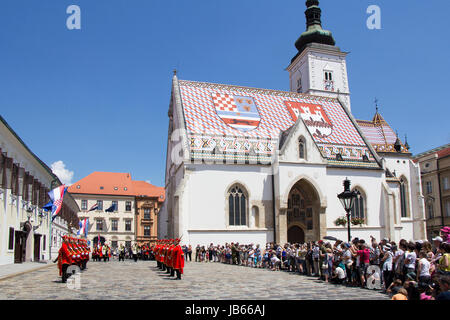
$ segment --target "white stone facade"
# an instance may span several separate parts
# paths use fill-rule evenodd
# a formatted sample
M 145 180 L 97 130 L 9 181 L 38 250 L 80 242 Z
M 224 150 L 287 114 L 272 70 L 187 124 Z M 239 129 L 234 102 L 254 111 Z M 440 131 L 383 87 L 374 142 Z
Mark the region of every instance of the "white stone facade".
M 85 218 L 89 218 L 88 239 L 92 244 L 94 240 L 100 234 L 110 246 L 114 243 L 118 246 L 134 243 L 136 239 L 135 232 L 135 198 L 131 196 L 116 196 L 85 194 L 77 194 L 71 193 L 81 210 L 78 214 L 80 221 Z M 87 212 L 92 206 L 96 204 L 99 199 L 103 202 L 103 206 L 101 210 L 95 210 Z M 117 210 L 113 212 L 105 212 L 112 204 L 113 200 L 117 202 Z M 103 230 L 97 230 L 97 221 L 102 221 L 102 226 Z M 113 224 L 117 224 L 117 230 L 114 230 Z M 86 200 L 85 205 L 81 202 Z M 128 224 L 129 230 L 126 229 Z
M 36 200 L 34 205 L 32 201 L 33 183 L 29 184 L 29 200 L 26 201 L 23 193 L 24 179 L 25 172 L 31 175 L 35 181 L 39 181 L 41 188 L 47 188 L 38 190 L 36 194 L 38 199 L 52 188 L 62 184 L 45 164 L 34 155 L 9 126 L 4 119 L 0 116 L 0 147 L 2 155 L 0 157 L 0 209 L 0 265 L 14 263 L 17 256 L 18 234 L 23 234 L 24 239 L 20 240 L 23 251 L 21 255 L 22 262 L 48 260 L 55 257 L 49 230 L 53 227 L 56 231 L 59 227 L 62 232 L 67 230 L 67 222 L 59 218 L 61 226 L 51 226 L 51 218 L 49 214 L 42 212 L 42 201 Z M 5 165 L 3 161 L 8 161 L 18 167 L 18 176 L 13 176 L 10 165 Z M 64 198 L 64 203 L 73 208 L 75 204 L 69 196 Z M 15 195 L 12 189 L 17 182 L 17 190 Z M 5 160 L 7 158 L 13 160 Z
M 351 187 L 359 189 L 364 200 L 364 224 L 353 226 L 351 235 L 369 240 L 371 235 L 378 239 L 387 237 L 395 241 L 402 239 L 413 240 L 426 238 L 425 220 L 419 168 L 412 161 L 411 154 L 397 153 L 376 153 L 351 114 L 345 55 L 339 49 L 332 58 L 330 50 L 324 54 L 325 46 L 319 48 L 307 47 L 304 53 L 298 56 L 290 68 L 291 86 L 294 90 L 298 75 L 302 72 L 302 83 L 304 92 L 326 97 L 335 96 L 373 156 L 377 165 L 371 168 L 351 165 L 338 166 L 324 157 L 304 122 L 299 119 L 291 129 L 281 145 L 281 137 L 270 165 L 206 162 L 192 160 L 181 96 L 177 76 L 173 78 L 172 98 L 169 110 L 169 134 L 166 165 L 166 200 L 159 215 L 158 226 L 158 237 L 163 238 L 182 237 L 182 242 L 190 245 L 231 242 L 264 244 L 269 242 L 286 243 L 289 239 L 289 232 L 296 226 L 302 230 L 304 241 L 318 240 L 326 236 L 333 236 L 347 241 L 347 227 L 335 226 L 335 220 L 346 214 L 337 196 L 343 189 L 343 179 L 351 179 Z M 234 186 L 239 186 L 245 196 L 246 225 L 230 226 L 228 222 L 229 208 L 227 203 L 230 189 Z M 288 200 L 295 188 L 308 198 L 308 217 L 301 221 L 288 216 L 288 212 L 292 212 Z M 322 90 L 324 68 L 333 71 L 336 91 L 332 93 Z M 306 157 L 299 159 L 299 141 L 300 137 L 304 142 Z M 404 210 L 401 204 L 400 183 L 405 185 Z M 388 172 L 396 172 L 392 177 Z
M 309 44 L 302 53 L 297 56 L 288 67 L 290 82 L 290 91 L 335 98 L 339 97 L 351 111 L 349 83 L 347 74 L 346 57 L 347 53 L 340 51 L 338 47 L 320 44 Z M 326 73 L 331 73 L 332 76 L 330 80 L 326 79 Z

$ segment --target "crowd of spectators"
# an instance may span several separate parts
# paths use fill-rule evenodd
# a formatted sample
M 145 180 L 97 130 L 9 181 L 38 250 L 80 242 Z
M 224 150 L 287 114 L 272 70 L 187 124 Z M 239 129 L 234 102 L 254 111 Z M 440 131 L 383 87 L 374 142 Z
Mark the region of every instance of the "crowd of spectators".
M 412 242 L 403 239 L 398 243 L 386 238 L 378 242 L 374 237 L 367 241 L 355 238 L 349 243 L 338 240 L 333 241 L 323 240 L 305 243 L 287 243 L 283 245 L 273 243 L 269 243 L 264 247 L 252 244 L 227 243 L 223 245 L 196 246 L 194 256 L 195 262 L 223 263 L 242 266 L 297 273 L 304 276 L 315 277 L 323 281 L 339 285 L 372 289 L 379 289 L 391 296 L 393 300 L 433 300 L 450 299 L 450 242 L 439 237 L 433 238 L 431 242 L 421 240 Z M 186 260 L 191 261 L 192 246 L 184 246 Z

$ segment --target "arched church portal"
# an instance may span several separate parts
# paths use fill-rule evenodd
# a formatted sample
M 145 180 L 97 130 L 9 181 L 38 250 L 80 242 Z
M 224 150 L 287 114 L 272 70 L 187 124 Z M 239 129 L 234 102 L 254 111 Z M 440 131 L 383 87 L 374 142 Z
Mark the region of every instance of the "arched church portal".
M 314 187 L 304 179 L 302 179 L 295 184 L 290 190 L 288 199 L 287 220 L 287 239 L 289 243 L 303 243 L 306 241 L 316 241 L 319 237 L 319 218 L 320 200 Z

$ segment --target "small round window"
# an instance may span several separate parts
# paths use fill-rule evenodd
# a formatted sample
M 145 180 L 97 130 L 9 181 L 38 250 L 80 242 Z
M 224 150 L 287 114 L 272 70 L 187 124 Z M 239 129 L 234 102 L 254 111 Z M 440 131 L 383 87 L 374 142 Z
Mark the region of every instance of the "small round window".
M 127 191 L 127 187 L 124 187 L 124 190 Z
M 80 189 L 80 185 L 76 185 L 78 186 L 75 188 Z
M 118 187 L 114 187 L 114 190 L 118 190 Z

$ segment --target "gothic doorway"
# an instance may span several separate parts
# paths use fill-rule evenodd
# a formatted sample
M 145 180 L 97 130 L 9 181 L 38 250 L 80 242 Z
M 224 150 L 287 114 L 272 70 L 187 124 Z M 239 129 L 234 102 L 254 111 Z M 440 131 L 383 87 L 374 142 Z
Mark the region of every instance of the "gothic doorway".
M 320 228 L 319 217 L 320 201 L 316 189 L 307 180 L 303 179 L 295 183 L 289 192 L 287 214 L 287 238 L 289 243 L 302 243 L 310 241 L 315 241 L 319 239 Z
M 305 235 L 303 229 L 298 226 L 294 225 L 288 229 L 288 242 L 292 244 L 297 243 L 304 243 L 305 241 Z

